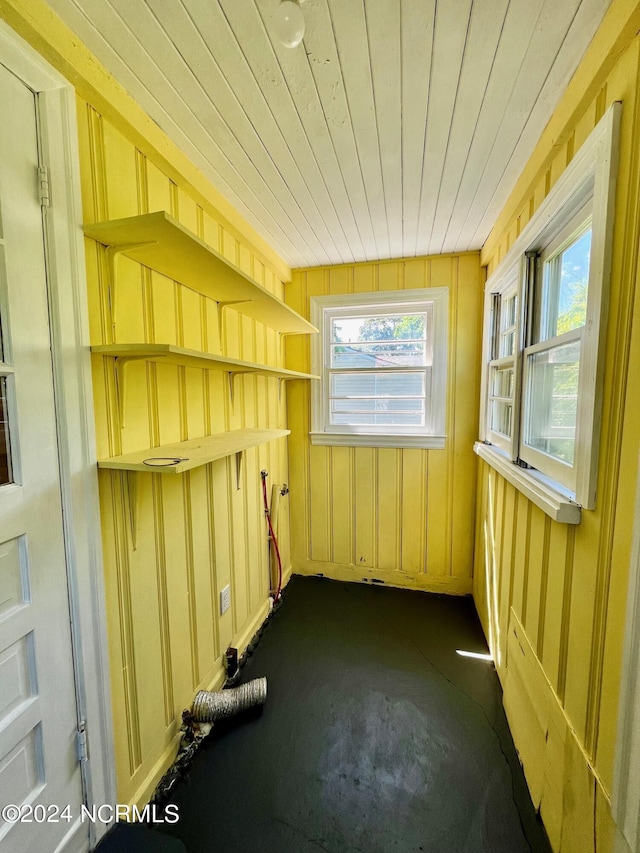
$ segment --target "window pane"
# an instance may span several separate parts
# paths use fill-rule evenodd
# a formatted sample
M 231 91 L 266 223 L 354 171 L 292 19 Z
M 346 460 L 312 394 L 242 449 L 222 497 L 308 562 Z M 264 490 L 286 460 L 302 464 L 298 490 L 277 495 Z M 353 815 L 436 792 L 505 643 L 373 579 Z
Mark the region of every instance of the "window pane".
M 352 414 L 338 414 L 332 415 L 331 423 L 335 425 L 348 425 L 355 426 L 372 425 L 403 426 L 407 425 L 424 426 L 424 417 L 422 413 L 410 413 L 398 414 L 382 413 L 369 415 L 362 413 L 356 415 Z
M 502 314 L 502 319 L 501 326 L 502 330 L 515 326 L 516 318 L 517 297 L 515 294 L 508 297 L 503 297 L 501 302 Z
M 514 355 L 515 349 L 515 329 L 500 335 L 499 357 L 505 357 Z
M 586 316 L 591 240 L 591 228 L 555 257 L 544 264 L 541 333 L 540 342 L 584 326 L 586 320 Z
M 502 296 L 500 304 L 500 328 L 498 352 L 498 357 L 504 357 L 514 355 L 515 351 L 516 312 L 517 310 L 517 294 L 508 297 Z
M 506 402 L 493 400 L 490 406 L 490 429 L 493 431 L 503 435 L 510 439 L 512 432 L 512 405 Z
M 424 371 L 418 372 L 370 373 L 361 373 L 331 374 L 330 397 L 341 397 L 345 398 L 358 397 L 381 397 L 386 398 L 416 396 L 421 397 L 425 394 L 425 376 Z
M 13 482 L 10 452 L 9 429 L 7 399 L 7 388 L 8 382 L 7 377 L 0 377 L 0 485 L 8 484 Z
M 514 370 L 511 366 L 507 368 L 492 368 L 491 396 L 497 397 L 512 398 L 514 390 Z
M 330 420 L 331 424 L 372 425 L 415 425 L 424 426 L 426 421 L 425 406 L 425 393 L 426 379 L 424 371 L 412 373 L 397 372 L 391 373 L 361 373 L 335 374 L 331 375 L 330 394 Z
M 416 398 L 398 398 L 356 398 L 348 399 L 336 398 L 331 401 L 332 412 L 336 413 L 385 412 L 393 413 L 398 412 L 424 412 L 424 400 Z
M 580 353 L 580 341 L 576 341 L 528 356 L 528 385 L 526 398 L 525 443 L 535 449 L 544 452 L 572 466 L 574 459 Z
M 382 314 L 365 317 L 342 317 L 331 319 L 331 343 L 358 343 L 370 341 L 425 340 L 426 336 L 426 314 L 421 314 L 402 314 L 392 315 Z
M 424 342 L 400 343 L 331 344 L 331 366 L 335 368 L 356 367 L 375 368 L 414 366 L 424 366 L 426 362 L 426 348 Z

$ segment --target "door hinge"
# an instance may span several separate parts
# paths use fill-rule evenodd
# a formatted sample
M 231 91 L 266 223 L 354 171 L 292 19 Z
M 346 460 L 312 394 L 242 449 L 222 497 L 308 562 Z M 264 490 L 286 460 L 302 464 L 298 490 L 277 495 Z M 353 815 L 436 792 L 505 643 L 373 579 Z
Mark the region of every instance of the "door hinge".
M 38 178 L 39 198 L 41 206 L 46 207 L 50 207 L 50 194 L 49 171 L 47 166 L 42 165 L 38 167 Z
M 88 748 L 86 728 L 86 722 L 82 721 L 78 726 L 76 735 L 77 739 L 77 745 L 78 759 L 81 764 L 88 760 Z

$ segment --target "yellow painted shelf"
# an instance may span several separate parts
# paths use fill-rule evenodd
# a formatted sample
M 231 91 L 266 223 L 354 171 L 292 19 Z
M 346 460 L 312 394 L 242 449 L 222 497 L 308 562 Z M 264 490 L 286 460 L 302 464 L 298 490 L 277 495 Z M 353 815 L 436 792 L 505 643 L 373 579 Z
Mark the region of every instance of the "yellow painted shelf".
M 97 461 L 99 468 L 167 474 L 178 474 L 228 456 L 240 453 L 246 449 L 278 439 L 290 434 L 290 430 L 278 429 L 248 429 L 234 430 L 154 448 L 137 451 Z M 153 464 L 153 459 L 157 460 L 157 464 Z
M 317 375 L 282 368 L 278 368 L 176 346 L 169 344 L 150 344 L 133 343 L 129 344 L 100 345 L 91 347 L 92 353 L 114 357 L 124 360 L 143 360 L 206 369 L 225 371 L 232 374 L 253 373 L 285 380 L 294 379 L 319 379 Z
M 112 249 L 186 286 L 285 334 L 308 334 L 317 332 L 317 328 L 233 264 L 165 211 L 157 212 L 85 226 L 85 234 Z

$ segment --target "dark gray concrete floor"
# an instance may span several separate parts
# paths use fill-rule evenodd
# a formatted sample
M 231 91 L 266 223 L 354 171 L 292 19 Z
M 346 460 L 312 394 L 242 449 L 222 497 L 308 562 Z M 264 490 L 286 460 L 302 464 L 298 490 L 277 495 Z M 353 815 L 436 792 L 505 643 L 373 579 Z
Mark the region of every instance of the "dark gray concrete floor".
M 170 801 L 178 806 L 181 820 L 172 827 L 157 827 L 183 843 L 188 853 L 319 853 L 414 853 L 551 853 L 545 834 L 532 806 L 502 708 L 501 689 L 492 663 L 458 656 L 457 649 L 487 653 L 487 648 L 471 599 L 294 576 L 286 591 L 283 605 L 270 622 L 254 655 L 243 669 L 243 681 L 266 674 L 269 694 L 263 711 L 217 725 Z

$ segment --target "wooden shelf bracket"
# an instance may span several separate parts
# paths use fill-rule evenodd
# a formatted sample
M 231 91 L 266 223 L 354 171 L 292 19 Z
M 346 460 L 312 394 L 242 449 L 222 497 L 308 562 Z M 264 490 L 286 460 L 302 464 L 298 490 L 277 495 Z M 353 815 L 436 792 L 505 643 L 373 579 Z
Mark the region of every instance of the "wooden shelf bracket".
M 218 330 L 218 339 L 222 347 L 223 335 L 223 313 L 225 309 L 236 306 L 246 304 L 248 304 L 253 300 L 245 299 L 243 300 L 237 300 L 217 301 L 216 304 L 217 312 L 216 310 Z
M 112 330 L 115 331 L 117 316 L 117 290 L 116 283 L 117 279 L 116 272 L 118 255 L 123 254 L 138 249 L 143 249 L 151 246 L 158 245 L 156 241 L 119 245 L 107 245 L 106 250 L 107 265 L 109 278 L 108 283 L 109 302 L 111 310 L 111 320 Z
M 127 377 L 126 367 L 130 362 L 143 361 L 148 360 L 143 356 L 116 356 L 114 359 L 116 388 L 117 393 L 118 421 L 122 430 L 125 424 Z

